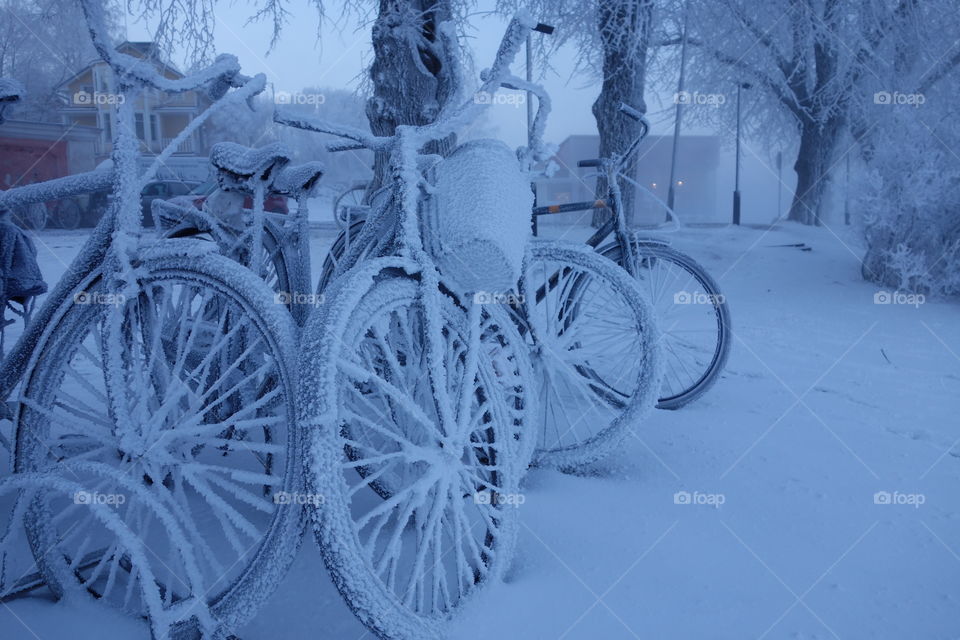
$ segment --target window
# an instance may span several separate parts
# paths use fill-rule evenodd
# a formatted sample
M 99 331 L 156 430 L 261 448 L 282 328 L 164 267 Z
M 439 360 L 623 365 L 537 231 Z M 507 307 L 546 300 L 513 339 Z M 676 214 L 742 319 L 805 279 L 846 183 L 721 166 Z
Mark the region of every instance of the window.
M 135 113 L 135 129 L 137 138 L 141 140 L 145 140 L 144 123 L 144 113 Z
M 177 182 L 169 182 L 168 185 L 169 191 L 171 196 L 176 196 L 185 195 L 190 192 L 191 188 L 193 185 L 189 183 Z
M 155 141 L 155 142 L 160 140 L 159 129 L 158 116 L 154 114 L 150 114 L 150 130 L 151 140 Z
M 144 196 L 160 196 L 164 195 L 165 189 L 164 183 L 160 182 L 155 182 L 147 185 L 143 188 L 141 195 Z

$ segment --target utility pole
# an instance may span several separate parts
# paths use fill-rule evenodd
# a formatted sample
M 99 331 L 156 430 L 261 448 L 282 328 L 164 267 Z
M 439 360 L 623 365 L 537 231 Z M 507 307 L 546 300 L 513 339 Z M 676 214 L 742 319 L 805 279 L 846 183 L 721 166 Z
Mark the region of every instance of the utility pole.
M 687 22 L 688 14 L 685 4 L 684 9 L 684 22 L 681 46 L 681 59 L 677 95 L 675 101 L 675 120 L 671 159 L 670 177 L 669 182 L 667 204 L 671 212 L 675 209 L 675 200 L 676 171 L 679 141 L 681 126 L 684 87 L 687 46 Z
M 777 152 L 776 161 L 778 182 L 777 183 L 777 215 L 774 220 L 775 222 L 779 220 L 782 214 L 782 150 Z
M 741 225 L 741 205 L 740 182 L 741 148 L 741 89 L 749 89 L 751 85 L 749 83 L 741 82 L 737 85 L 736 127 L 736 152 L 735 175 L 735 188 L 733 196 L 733 225 Z
M 527 137 L 528 149 L 532 143 L 532 132 L 534 115 L 533 104 L 533 95 L 529 89 L 526 93 Z M 532 33 L 528 33 L 526 40 L 526 81 L 532 84 L 533 74 L 532 49 Z

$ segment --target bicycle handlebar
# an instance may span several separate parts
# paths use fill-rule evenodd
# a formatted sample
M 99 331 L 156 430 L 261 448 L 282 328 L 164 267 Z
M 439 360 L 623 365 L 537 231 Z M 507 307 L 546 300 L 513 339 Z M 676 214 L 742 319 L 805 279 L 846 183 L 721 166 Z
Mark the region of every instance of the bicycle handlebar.
M 194 74 L 177 79 L 168 78 L 159 73 L 152 64 L 144 64 L 143 60 L 118 52 L 110 46 L 103 17 L 103 7 L 95 0 L 80 0 L 93 43 L 98 53 L 111 68 L 120 80 L 128 78 L 151 88 L 170 93 L 180 93 L 208 86 L 214 99 L 218 99 L 231 87 L 241 87 L 251 79 L 240 74 L 240 66 L 236 57 L 228 54 L 222 54 L 217 57 L 214 63 Z
M 0 210 L 6 209 L 13 210 L 32 204 L 40 202 L 45 202 L 108 189 L 112 184 L 114 176 L 114 170 L 96 170 L 17 187 L 0 192 Z

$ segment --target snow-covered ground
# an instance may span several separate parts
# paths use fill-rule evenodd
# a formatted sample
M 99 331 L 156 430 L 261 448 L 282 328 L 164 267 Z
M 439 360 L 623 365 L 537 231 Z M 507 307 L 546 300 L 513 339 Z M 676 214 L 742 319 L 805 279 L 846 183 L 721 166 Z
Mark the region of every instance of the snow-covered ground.
M 735 341 L 726 373 L 708 395 L 678 412 L 655 411 L 617 455 L 583 477 L 536 470 L 527 477 L 519 554 L 506 583 L 483 592 L 454 623 L 451 635 L 458 639 L 503 638 L 589 639 L 646 638 L 825 638 L 944 639 L 960 637 L 960 308 L 955 302 L 928 301 L 918 306 L 875 303 L 876 288 L 860 280 L 856 240 L 847 232 L 783 225 L 773 230 L 742 228 L 687 229 L 672 237 L 676 246 L 688 251 L 718 278 L 733 312 Z M 292 572 L 255 619 L 238 634 L 246 640 L 282 638 L 370 638 L 344 605 L 327 577 L 313 539 L 308 537 Z M 148 638 L 147 626 L 100 612 L 30 598 L 0 608 L 0 639 Z M 52 281 L 61 274 L 84 238 L 80 232 L 46 231 L 38 241 L 45 276 Z M 319 263 L 334 231 L 315 228 L 315 263 Z M 575 236 L 583 230 L 552 227 L 545 233 Z M 801 242 L 813 250 L 783 246 Z

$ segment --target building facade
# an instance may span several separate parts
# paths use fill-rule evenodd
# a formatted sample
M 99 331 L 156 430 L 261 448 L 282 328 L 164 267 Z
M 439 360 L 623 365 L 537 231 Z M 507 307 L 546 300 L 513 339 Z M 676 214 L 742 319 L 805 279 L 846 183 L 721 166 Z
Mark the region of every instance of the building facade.
M 102 60 L 91 64 L 61 85 L 59 93 L 63 104 L 61 115 L 64 124 L 99 129 L 95 150 L 97 162 L 107 159 L 111 151 L 114 130 L 117 125 L 116 110 L 118 102 L 124 98 L 117 92 L 111 68 Z M 209 100 L 200 92 L 192 91 L 176 94 L 170 94 L 152 89 L 146 89 L 136 98 L 135 111 L 136 134 L 140 141 L 142 155 L 158 154 L 195 118 L 209 106 Z M 124 42 L 117 47 L 118 51 L 139 58 L 154 66 L 167 78 L 176 79 L 184 76 L 177 69 L 161 60 L 154 43 L 136 42 Z M 176 156 L 205 156 L 206 150 L 200 131 L 190 135 L 175 151 Z
M 709 222 L 715 207 L 720 150 L 719 137 L 704 135 L 681 136 L 679 143 L 674 208 L 678 216 L 685 222 Z M 572 135 L 563 141 L 551 161 L 554 170 L 550 177 L 537 182 L 537 201 L 541 205 L 590 200 L 594 198 L 597 168 L 579 168 L 576 163 L 582 159 L 597 158 L 599 151 L 599 137 L 595 135 Z M 633 218 L 635 224 L 643 226 L 657 225 L 665 220 L 669 184 L 673 136 L 649 135 L 642 143 L 637 156 L 635 180 L 641 188 L 637 196 Z M 566 224 L 582 219 L 589 223 L 590 214 L 571 213 L 541 218 L 541 223 L 554 221 Z

